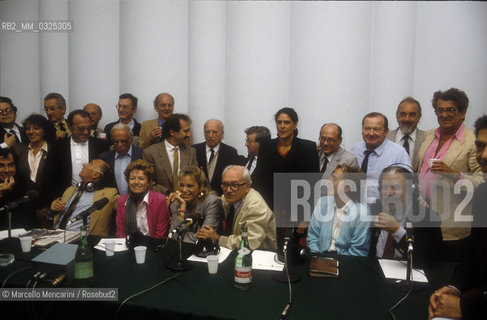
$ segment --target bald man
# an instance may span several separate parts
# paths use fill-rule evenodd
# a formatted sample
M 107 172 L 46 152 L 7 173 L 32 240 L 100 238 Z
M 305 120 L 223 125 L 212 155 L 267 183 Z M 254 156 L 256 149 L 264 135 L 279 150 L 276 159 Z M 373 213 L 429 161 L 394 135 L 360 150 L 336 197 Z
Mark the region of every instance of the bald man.
M 209 119 L 204 125 L 204 130 L 205 142 L 193 145 L 196 150 L 196 153 L 198 165 L 204 172 L 210 182 L 211 188 L 220 195 L 222 194 L 221 183 L 222 172 L 225 167 L 232 164 L 238 164 L 239 161 L 236 149 L 221 142 L 224 136 L 224 127 L 222 121 L 215 119 Z
M 139 137 L 138 142 L 139 147 L 145 148 L 155 143 L 162 141 L 162 126 L 165 121 L 173 114 L 174 108 L 174 100 L 173 96 L 168 93 L 159 93 L 154 100 L 154 109 L 158 114 L 158 118 L 151 120 L 143 121 Z
M 106 138 L 106 137 L 103 133 L 103 129 L 98 127 L 99 121 L 101 120 L 102 116 L 102 111 L 99 105 L 98 105 L 94 103 L 89 103 L 84 106 L 83 110 L 87 112 L 89 112 L 88 113 L 90 117 L 91 127 L 91 131 L 90 136 L 96 138 Z M 99 135 L 102 134 L 101 136 Z

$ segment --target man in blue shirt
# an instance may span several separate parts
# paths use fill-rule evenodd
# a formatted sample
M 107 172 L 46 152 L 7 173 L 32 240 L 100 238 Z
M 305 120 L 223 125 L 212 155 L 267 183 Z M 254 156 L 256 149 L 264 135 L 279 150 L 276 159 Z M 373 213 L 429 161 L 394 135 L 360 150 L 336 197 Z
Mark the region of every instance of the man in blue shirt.
M 411 168 L 411 161 L 405 149 L 401 146 L 387 139 L 386 138 L 389 131 L 387 117 L 377 112 L 373 112 L 366 115 L 362 121 L 362 136 L 364 141 L 358 143 L 352 147 L 351 152 L 357 159 L 362 171 L 366 173 L 366 190 L 363 203 L 371 204 L 379 197 L 378 185 L 378 179 L 382 171 L 389 166 L 394 165 L 401 166 L 407 168 Z

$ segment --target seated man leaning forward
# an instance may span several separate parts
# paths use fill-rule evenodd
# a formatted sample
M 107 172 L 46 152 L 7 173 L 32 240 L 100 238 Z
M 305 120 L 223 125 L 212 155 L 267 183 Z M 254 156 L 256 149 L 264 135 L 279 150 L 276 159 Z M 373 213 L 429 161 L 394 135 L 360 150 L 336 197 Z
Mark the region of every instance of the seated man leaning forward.
M 110 168 L 103 160 L 95 159 L 83 165 L 80 175 L 82 182 L 75 186 L 71 186 L 66 189 L 62 197 L 53 201 L 51 205 L 51 211 L 55 213 L 53 227 L 61 229 L 74 230 L 79 230 L 83 223 L 83 218 L 72 223 L 68 223 L 75 219 L 84 211 L 92 206 L 100 199 L 107 198 L 108 202 L 100 209 L 93 212 L 87 218 L 90 234 L 100 236 L 108 236 L 110 232 L 112 217 L 116 205 L 116 201 L 119 196 L 116 188 L 107 188 L 103 187 L 104 176 Z
M 367 208 L 359 202 L 360 196 L 360 191 L 351 191 L 354 190 L 359 190 L 361 171 L 357 166 L 338 165 L 331 175 L 330 181 L 332 185 L 331 191 L 332 195 L 328 195 L 319 199 L 314 209 L 308 231 L 307 244 L 312 252 L 316 252 L 335 251 L 339 254 L 361 256 L 367 256 L 369 250 L 370 240 L 369 223 L 367 218 L 368 212 Z M 350 184 L 355 184 L 355 188 Z
M 248 231 L 248 235 L 249 245 L 252 250 L 257 249 L 277 248 L 275 219 L 272 212 L 260 194 L 251 187 L 251 182 L 249 170 L 243 166 L 231 165 L 225 168 L 222 174 L 222 182 L 221 186 L 223 191 L 222 202 L 225 217 L 224 222 L 225 226 L 223 235 L 218 235 L 214 229 L 206 225 L 197 232 L 196 237 L 202 239 L 209 238 L 222 246 L 232 250 L 240 247 L 242 228 L 246 224 Z

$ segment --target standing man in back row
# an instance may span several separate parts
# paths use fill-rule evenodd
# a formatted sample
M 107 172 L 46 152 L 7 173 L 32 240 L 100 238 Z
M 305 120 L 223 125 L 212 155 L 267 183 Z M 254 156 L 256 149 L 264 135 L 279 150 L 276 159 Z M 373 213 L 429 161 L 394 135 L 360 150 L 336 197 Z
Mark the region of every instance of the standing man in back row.
M 111 143 L 111 131 L 112 127 L 119 123 L 125 124 L 129 126 L 132 131 L 133 135 L 133 145 L 137 146 L 137 143 L 141 128 L 141 124 L 134 118 L 134 116 L 137 110 L 138 98 L 129 93 L 124 94 L 120 95 L 118 103 L 116 106 L 119 117 L 119 120 L 108 124 L 105 126 L 104 131 L 106 135 L 107 140 Z
M 138 144 L 140 148 L 145 148 L 155 143 L 162 141 L 162 127 L 165 121 L 173 114 L 174 108 L 174 98 L 168 93 L 159 93 L 154 100 L 154 109 L 158 114 L 158 118 L 151 120 L 143 121 L 141 129 Z
M 424 138 L 424 131 L 417 128 L 417 126 L 422 116 L 420 103 L 412 97 L 405 97 L 399 104 L 396 113 L 396 118 L 399 126 L 396 130 L 391 130 L 387 137 L 390 140 L 398 144 L 403 146 L 410 157 L 412 165 L 413 172 L 417 172 L 419 168 L 418 157 L 420 148 Z
M 355 156 L 341 147 L 342 139 L 342 130 L 340 126 L 334 123 L 329 123 L 323 125 L 320 131 L 320 137 L 319 135 L 320 144 L 318 153 L 320 164 L 320 170 L 323 174 L 322 179 L 329 179 L 338 165 L 347 165 L 353 167 L 359 167 Z
M 223 124 L 220 120 L 210 119 L 204 125 L 204 134 L 206 142 L 193 145 L 196 151 L 198 166 L 203 170 L 209 181 L 211 186 L 211 189 L 217 192 L 219 196 L 222 194 L 221 183 L 223 169 L 228 165 L 238 163 L 238 154 L 235 148 L 232 147 L 221 142 L 224 136 L 224 129 Z
M 403 147 L 385 138 L 389 131 L 387 117 L 377 112 L 373 112 L 366 115 L 362 121 L 362 133 L 363 141 L 356 144 L 352 147 L 351 152 L 357 159 L 362 171 L 366 173 L 366 184 L 365 203 L 370 204 L 375 202 L 379 197 L 378 181 L 380 175 L 385 168 L 389 166 L 394 165 L 406 168 L 411 168 L 411 162 L 409 156 Z

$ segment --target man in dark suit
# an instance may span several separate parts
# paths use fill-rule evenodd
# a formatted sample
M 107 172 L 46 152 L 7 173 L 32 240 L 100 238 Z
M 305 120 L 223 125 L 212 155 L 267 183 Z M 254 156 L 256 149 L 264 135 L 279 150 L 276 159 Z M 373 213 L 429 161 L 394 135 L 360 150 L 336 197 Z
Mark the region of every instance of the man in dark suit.
M 64 98 L 61 94 L 57 93 L 48 93 L 44 98 L 44 109 L 47 117 L 56 129 L 56 139 L 59 140 L 68 138 L 71 134 L 68 127 L 66 120 L 64 116 L 66 112 L 66 103 Z
M 238 164 L 246 167 L 249 171 L 251 175 L 251 178 L 253 178 L 253 174 L 257 165 L 258 160 L 258 156 L 260 145 L 267 142 L 271 140 L 271 135 L 270 131 L 267 127 L 261 126 L 253 126 L 245 129 L 246 136 L 246 140 L 245 145 L 248 151 L 248 157 L 239 156 L 238 160 Z
M 429 314 L 430 319 L 437 317 L 451 318 L 456 319 L 487 319 L 487 226 L 485 212 L 487 205 L 487 183 L 483 182 L 475 191 L 473 199 L 472 212 L 474 217 L 471 235 L 470 247 L 466 256 L 462 263 L 457 266 L 452 276 L 449 286 L 445 286 L 439 289 L 430 297 Z M 477 120 L 475 124 L 476 146 L 476 157 L 485 178 L 487 176 L 487 116 L 483 116 Z
M 379 200 L 371 206 L 371 213 L 376 216 L 374 223 L 374 228 L 371 228 L 371 244 L 368 256 L 383 258 L 396 259 L 406 259 L 408 245 L 407 236 L 414 236 L 414 242 L 413 263 L 421 267 L 426 267 L 436 260 L 437 254 L 441 239 L 440 218 L 427 208 L 421 205 L 418 200 L 419 192 L 417 182 L 410 170 L 400 166 L 390 166 L 383 170 L 379 178 Z M 412 222 L 413 235 L 406 233 L 406 222 Z
M 142 158 L 143 149 L 132 145 L 133 135 L 128 125 L 118 123 L 111 130 L 112 141 L 115 149 L 107 151 L 99 155 L 99 158 L 105 161 L 112 168 L 111 172 L 107 175 L 107 184 L 111 187 L 116 187 L 120 196 L 128 193 L 128 185 L 124 174 L 125 170 L 129 163 Z
M 190 127 L 191 121 L 187 115 L 181 114 L 174 114 L 163 124 L 162 133 L 163 141 L 152 145 L 143 150 L 142 158 L 154 166 L 154 180 L 151 189 L 160 193 L 168 195 L 179 187 L 178 176 L 180 170 L 188 166 L 197 166 L 196 155 L 195 149 L 186 144 L 191 135 L 191 131 Z
M 320 170 L 323 174 L 322 179 L 329 179 L 337 166 L 341 164 L 358 167 L 358 163 L 355 156 L 341 147 L 342 137 L 342 130 L 340 126 L 334 123 L 323 124 L 320 130 L 320 137 L 319 135 L 320 144 L 318 153 L 320 164 Z
M 67 122 L 72 134 L 71 138 L 56 141 L 52 148 L 52 161 L 50 161 L 49 175 L 52 179 L 50 194 L 53 198 L 59 196 L 68 186 L 77 184 L 82 181 L 79 175 L 81 171 L 84 163 L 87 163 L 94 159 L 98 158 L 99 154 L 109 149 L 106 141 L 90 137 L 91 121 L 88 113 L 83 110 L 74 110 L 68 116 Z
M 414 172 L 417 172 L 419 167 L 418 157 L 420 148 L 423 141 L 425 132 L 417 127 L 422 115 L 420 103 L 412 97 L 405 97 L 399 104 L 396 113 L 396 118 L 399 126 L 396 130 L 391 130 L 387 136 L 388 139 L 403 146 L 409 154 Z
M 9 148 L 18 143 L 26 142 L 27 139 L 24 128 L 20 126 L 15 123 L 16 117 L 17 107 L 13 103 L 11 99 L 7 97 L 0 97 L 0 148 Z
M 112 127 L 118 123 L 120 123 L 128 125 L 132 131 L 134 137 L 132 144 L 136 146 L 139 145 L 137 141 L 140 133 L 141 128 L 141 124 L 134 118 L 137 108 L 138 98 L 129 93 L 126 93 L 119 96 L 119 100 L 117 106 L 116 106 L 119 117 L 119 120 L 108 124 L 105 126 L 104 131 L 106 135 L 107 140 L 111 143 L 111 131 Z
M 196 151 L 198 166 L 203 170 L 209 181 L 212 189 L 219 195 L 222 195 L 221 182 L 223 169 L 230 164 L 238 164 L 238 154 L 235 148 L 232 147 L 221 142 L 224 135 L 224 129 L 222 121 L 211 119 L 204 124 L 204 134 L 206 142 L 193 145 Z

